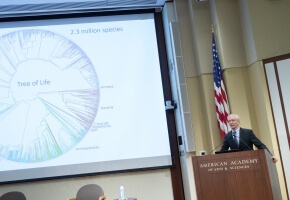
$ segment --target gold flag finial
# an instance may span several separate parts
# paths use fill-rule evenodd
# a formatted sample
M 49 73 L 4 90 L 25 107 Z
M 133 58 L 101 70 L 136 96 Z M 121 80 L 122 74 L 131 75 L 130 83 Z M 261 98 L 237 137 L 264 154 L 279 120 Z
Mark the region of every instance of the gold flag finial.
M 214 28 L 213 24 L 211 25 L 212 33 L 214 33 Z

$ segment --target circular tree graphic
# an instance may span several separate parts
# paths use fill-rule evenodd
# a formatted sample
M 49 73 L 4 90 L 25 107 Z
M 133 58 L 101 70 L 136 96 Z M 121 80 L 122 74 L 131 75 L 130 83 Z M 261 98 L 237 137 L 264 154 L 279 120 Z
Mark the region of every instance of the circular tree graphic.
M 74 43 L 66 38 L 50 31 L 35 29 L 27 29 L 9 33 L 0 37 L 0 147 L 0 156 L 8 160 L 19 162 L 29 163 L 45 161 L 60 156 L 75 146 L 87 133 L 93 123 L 98 110 L 99 100 L 99 85 L 97 75 L 93 65 L 82 49 Z

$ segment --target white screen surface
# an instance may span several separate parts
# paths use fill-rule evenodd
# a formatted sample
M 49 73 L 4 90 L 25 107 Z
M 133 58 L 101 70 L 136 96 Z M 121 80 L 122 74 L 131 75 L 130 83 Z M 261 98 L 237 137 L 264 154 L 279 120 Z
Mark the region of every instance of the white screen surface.
M 165 109 L 154 20 L 153 14 L 130 15 L 95 17 L 1 23 L 0 36 L 0 147 L 0 182 L 72 175 L 157 167 L 171 165 L 171 160 Z

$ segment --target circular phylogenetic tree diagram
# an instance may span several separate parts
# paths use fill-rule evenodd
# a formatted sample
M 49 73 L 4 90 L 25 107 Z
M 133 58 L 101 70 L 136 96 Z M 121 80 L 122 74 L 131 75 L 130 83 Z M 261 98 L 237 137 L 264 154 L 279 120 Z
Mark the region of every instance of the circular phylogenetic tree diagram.
M 93 65 L 87 56 L 81 48 L 73 42 L 66 38 L 50 31 L 35 29 L 28 29 L 8 33 L 0 37 L 0 153 L 0 157 L 13 161 L 27 163 L 39 162 L 49 160 L 61 156 L 80 142 L 83 137 L 87 134 L 97 114 L 100 96 L 97 74 Z

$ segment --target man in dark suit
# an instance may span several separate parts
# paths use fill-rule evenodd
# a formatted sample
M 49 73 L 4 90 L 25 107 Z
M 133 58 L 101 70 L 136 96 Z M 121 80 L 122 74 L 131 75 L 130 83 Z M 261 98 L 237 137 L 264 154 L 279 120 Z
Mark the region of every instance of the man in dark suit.
M 234 114 L 230 114 L 228 117 L 228 122 L 232 130 L 226 134 L 224 140 L 223 145 L 221 149 L 221 151 L 225 151 L 229 149 L 230 148 L 233 150 L 237 149 L 238 150 L 253 150 L 253 145 L 254 145 L 259 149 L 266 149 L 272 156 L 272 160 L 275 164 L 278 160 L 275 156 L 272 155 L 268 149 L 255 135 L 253 131 L 249 129 L 245 129 L 240 127 L 240 118 L 238 115 Z

